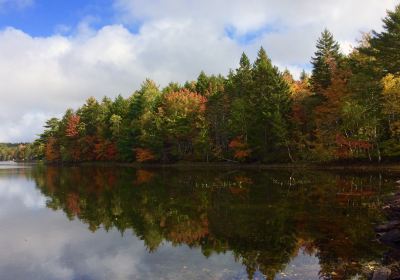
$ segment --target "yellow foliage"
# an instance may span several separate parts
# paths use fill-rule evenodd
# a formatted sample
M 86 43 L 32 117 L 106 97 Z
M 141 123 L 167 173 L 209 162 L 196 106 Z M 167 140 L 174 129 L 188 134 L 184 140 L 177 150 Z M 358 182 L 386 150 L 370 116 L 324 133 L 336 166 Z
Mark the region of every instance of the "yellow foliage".
M 389 74 L 382 79 L 383 90 L 382 95 L 383 93 L 384 105 L 383 103 L 384 109 L 384 113 L 388 115 L 391 115 L 400 114 L 400 77 L 390 74 Z

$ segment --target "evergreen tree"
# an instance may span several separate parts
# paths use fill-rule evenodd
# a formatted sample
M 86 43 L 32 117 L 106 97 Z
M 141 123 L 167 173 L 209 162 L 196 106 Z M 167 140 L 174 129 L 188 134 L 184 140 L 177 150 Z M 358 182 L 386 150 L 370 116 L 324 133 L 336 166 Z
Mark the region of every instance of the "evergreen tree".
M 242 55 L 240 59 L 240 66 L 236 71 L 233 82 L 234 82 L 234 86 L 235 90 L 234 95 L 237 97 L 246 97 L 251 90 L 252 86 L 252 69 L 250 61 L 245 53 L 242 53 Z
M 179 83 L 175 82 L 170 82 L 167 86 L 162 89 L 162 93 L 165 94 L 167 93 L 180 91 L 182 88 L 182 87 Z
M 373 31 L 372 37 L 370 40 L 370 47 L 368 53 L 376 58 L 376 63 L 381 67 L 383 71 L 383 76 L 389 73 L 394 74 L 400 72 L 400 5 L 397 5 L 394 11 L 388 11 L 387 17 L 383 19 L 384 24 L 383 27 L 384 30 L 380 33 Z
M 319 37 L 316 47 L 317 49 L 311 61 L 313 68 L 312 72 L 311 81 L 313 89 L 316 94 L 320 94 L 321 90 L 326 89 L 331 84 L 332 74 L 332 65 L 337 64 L 340 58 L 340 54 L 339 51 L 340 47 L 338 43 L 334 40 L 333 34 L 326 29 L 322 33 L 320 39 Z
M 304 82 L 309 79 L 309 74 L 303 69 L 300 75 L 300 82 Z
M 207 93 L 209 86 L 209 79 L 203 70 L 202 70 L 197 79 L 196 86 L 196 92 L 201 94 L 204 95 Z
M 122 121 L 121 136 L 118 142 L 118 147 L 124 160 L 132 161 L 135 154 L 134 152 L 136 148 L 141 147 L 142 144 L 141 139 L 143 138 L 145 131 L 149 129 L 150 125 L 155 126 L 154 119 L 152 115 L 160 98 L 161 94 L 158 87 L 155 82 L 147 78 L 142 84 L 140 90 L 136 91 L 131 97 L 127 105 L 128 109 L 126 114 L 126 118 Z M 146 122 L 146 128 L 143 127 Z
M 250 61 L 244 52 L 241 57 L 240 62 L 239 68 L 236 69 L 235 73 L 232 73 L 230 81 L 231 81 L 230 87 L 231 103 L 230 128 L 234 137 L 242 137 L 247 144 L 248 131 L 250 124 L 252 112 L 250 104 L 250 100 L 252 92 L 253 87 L 252 72 L 252 67 Z
M 45 157 L 50 161 L 135 160 L 140 161 L 201 160 L 280 161 L 293 160 L 292 155 L 297 159 L 322 159 L 367 158 L 395 157 L 400 155 L 400 110 L 398 104 L 400 88 L 400 5 L 384 19 L 384 31 L 380 33 L 374 32 L 368 37 L 348 56 L 342 56 L 339 51 L 339 45 L 328 30 L 324 30 L 317 42 L 315 55 L 312 59 L 313 68 L 311 78 L 303 71 L 298 82 L 287 69 L 282 73 L 271 62 L 263 48 L 259 50 L 256 61 L 252 64 L 246 54 L 242 54 L 238 68 L 229 72 L 228 76 L 208 76 L 202 71 L 196 81 L 186 82 L 183 87 L 176 83 L 171 83 L 161 92 L 155 82 L 146 79 L 140 90 L 127 99 L 119 95 L 114 101 L 106 97 L 100 102 L 91 97 L 80 109 L 67 111 L 61 120 L 51 119 L 46 124 L 44 132 L 31 148 L 21 147 L 18 157 L 23 158 L 35 153 L 35 158 Z M 2 158 L 15 157 L 7 152 Z
M 253 84 L 252 93 L 250 97 L 251 107 L 253 111 L 251 128 L 251 132 L 249 136 L 249 141 L 251 145 L 256 151 L 260 152 L 261 160 L 269 160 L 279 158 L 281 148 L 286 146 L 287 142 L 287 120 L 290 109 L 290 94 L 289 87 L 277 67 L 273 66 L 264 49 L 261 47 L 253 67 Z
M 227 151 L 229 135 L 229 116 L 231 108 L 231 99 L 230 92 L 226 88 L 229 83 L 227 79 L 220 75 L 216 76 L 211 76 L 210 83 L 211 92 L 209 94 L 205 113 L 210 139 L 212 142 L 212 156 L 216 158 L 221 158 L 226 151 Z

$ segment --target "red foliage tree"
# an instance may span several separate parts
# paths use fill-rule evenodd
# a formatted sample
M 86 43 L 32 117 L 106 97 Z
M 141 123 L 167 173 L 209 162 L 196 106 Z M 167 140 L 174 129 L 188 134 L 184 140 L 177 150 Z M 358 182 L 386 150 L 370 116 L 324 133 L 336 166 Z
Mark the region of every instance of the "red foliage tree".
M 49 137 L 45 146 L 45 157 L 47 161 L 51 162 L 60 160 L 61 158 L 60 149 L 59 151 L 58 143 L 55 137 Z
M 250 156 L 251 152 L 251 151 L 248 147 L 247 142 L 246 144 L 242 136 L 241 136 L 234 138 L 229 144 L 229 148 L 231 148 L 232 149 L 234 153 L 234 157 L 239 160 L 244 160 Z
M 115 160 L 118 152 L 115 143 L 112 142 L 108 140 L 99 140 L 99 142 L 94 145 L 95 147 L 96 160 L 100 160 L 109 161 Z
M 68 120 L 67 127 L 65 132 L 67 137 L 74 137 L 78 136 L 79 132 L 78 125 L 79 127 L 80 121 L 80 116 L 76 115 L 71 115 Z
M 367 152 L 371 149 L 373 148 L 373 144 L 367 141 L 363 140 L 356 140 L 348 138 L 340 134 L 336 134 L 336 143 L 338 147 L 336 153 L 336 155 L 340 158 L 347 158 L 354 154 L 354 153 Z
M 139 162 L 143 162 L 155 160 L 156 158 L 152 151 L 150 149 L 142 148 L 137 148 L 136 151 L 136 160 Z
M 94 161 L 96 158 L 96 150 L 95 146 L 97 142 L 98 144 L 98 140 L 96 136 L 86 136 L 80 139 L 79 140 L 79 145 L 81 153 L 81 160 L 84 161 Z

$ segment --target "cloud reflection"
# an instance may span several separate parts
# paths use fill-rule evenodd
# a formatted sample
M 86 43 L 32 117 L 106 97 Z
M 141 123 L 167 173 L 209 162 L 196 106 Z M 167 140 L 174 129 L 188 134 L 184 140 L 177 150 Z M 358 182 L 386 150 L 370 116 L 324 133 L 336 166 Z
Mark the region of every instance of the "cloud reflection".
M 32 209 L 44 208 L 46 200 L 35 187 L 35 183 L 32 181 L 28 181 L 24 178 L 14 177 L 0 177 L 0 205 L 1 213 L 3 213 L 8 209 L 3 209 L 6 207 L 16 207 L 17 205 L 21 206 L 22 205 L 27 208 Z
M 55 211 L 45 208 L 45 199 L 35 188 L 33 181 L 12 175 L 8 176 L 1 175 L 0 180 L 0 221 L 2 227 L 0 234 L 0 279 L 145 279 L 211 279 L 227 279 L 244 269 L 235 262 L 232 254 L 220 255 L 206 259 L 199 249 L 191 249 L 186 246 L 174 247 L 167 242 L 154 253 L 149 254 L 142 240 L 138 239 L 133 233 L 128 231 L 123 236 L 116 230 L 106 231 L 101 229 L 93 233 L 88 230 L 86 225 L 77 220 L 69 221 L 62 211 Z

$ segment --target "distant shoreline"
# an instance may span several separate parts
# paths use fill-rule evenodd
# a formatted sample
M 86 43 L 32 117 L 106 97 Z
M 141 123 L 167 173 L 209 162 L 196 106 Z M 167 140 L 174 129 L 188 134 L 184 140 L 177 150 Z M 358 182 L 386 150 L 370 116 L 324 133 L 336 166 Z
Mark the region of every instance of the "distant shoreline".
M 165 163 L 135 163 L 113 162 L 87 162 L 65 163 L 52 163 L 36 162 L 36 163 L 42 163 L 48 166 L 58 166 L 62 167 L 79 166 L 100 166 L 119 167 L 150 168 L 167 168 L 190 169 L 226 168 L 246 169 L 257 170 L 304 170 L 337 171 L 350 171 L 373 172 L 400 172 L 400 163 L 349 163 L 345 164 L 329 163 L 291 163 L 271 164 L 249 163 L 244 163 L 204 162 L 187 162 Z M 28 164 L 35 164 L 35 162 L 29 162 Z
M 61 167 L 80 166 L 98 166 L 148 168 L 177 168 L 181 169 L 192 168 L 199 168 L 203 169 L 212 168 L 229 168 L 271 170 L 289 170 L 291 169 L 304 170 L 351 171 L 380 172 L 382 171 L 389 172 L 400 172 L 400 163 L 394 162 L 375 163 L 359 162 L 342 163 L 328 162 L 317 162 L 281 163 L 268 164 L 260 163 L 244 163 L 222 162 L 186 162 L 184 161 L 172 163 L 138 163 L 134 162 L 130 163 L 126 162 L 103 162 L 99 161 L 85 162 L 59 162 L 47 163 L 43 161 L 12 161 L 17 164 L 32 165 L 42 164 L 46 166 L 57 166 Z M 5 163 L 11 161 L 0 161 L 0 164 Z

